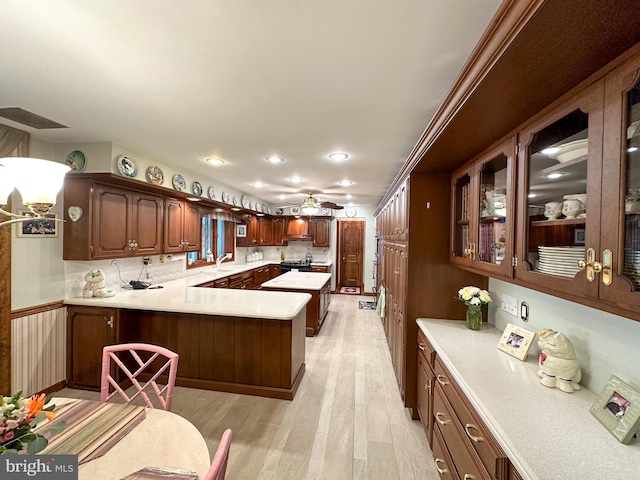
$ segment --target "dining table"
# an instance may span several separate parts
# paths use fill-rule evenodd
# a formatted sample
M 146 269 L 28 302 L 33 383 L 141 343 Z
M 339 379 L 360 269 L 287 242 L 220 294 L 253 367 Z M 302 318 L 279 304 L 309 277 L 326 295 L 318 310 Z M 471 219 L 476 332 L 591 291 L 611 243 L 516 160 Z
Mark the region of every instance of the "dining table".
M 50 439 L 48 445 L 40 454 L 78 454 L 78 480 L 119 480 L 149 467 L 161 469 L 165 472 L 194 473 L 193 478 L 203 478 L 210 467 L 210 454 L 204 438 L 194 425 L 184 418 L 169 411 L 139 406 L 55 397 L 52 402 L 55 406 L 56 417 L 51 422 L 42 422 L 35 431 Z M 62 432 L 51 436 L 56 421 L 65 421 L 66 425 Z M 130 478 L 162 478 L 163 474 L 156 476 L 135 476 Z

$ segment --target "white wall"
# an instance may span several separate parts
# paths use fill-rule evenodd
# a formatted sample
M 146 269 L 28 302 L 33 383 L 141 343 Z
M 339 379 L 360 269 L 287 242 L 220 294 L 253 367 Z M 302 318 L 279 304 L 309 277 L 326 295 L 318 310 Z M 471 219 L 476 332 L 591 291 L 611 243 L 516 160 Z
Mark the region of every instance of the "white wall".
M 490 279 L 489 288 L 493 301 L 489 309 L 489 321 L 502 331 L 508 322 L 536 332 L 544 328 L 551 328 L 564 334 L 570 339 L 574 346 L 583 374 L 582 384 L 597 394 L 602 390 L 610 376 L 614 374 L 640 390 L 640 323 L 623 317 L 607 313 L 496 279 Z M 503 293 L 517 298 L 519 303 L 525 301 L 530 306 L 530 320 L 526 323 L 517 318 L 506 313 L 499 308 Z M 539 348 L 535 344 L 531 350 L 536 357 L 539 353 Z

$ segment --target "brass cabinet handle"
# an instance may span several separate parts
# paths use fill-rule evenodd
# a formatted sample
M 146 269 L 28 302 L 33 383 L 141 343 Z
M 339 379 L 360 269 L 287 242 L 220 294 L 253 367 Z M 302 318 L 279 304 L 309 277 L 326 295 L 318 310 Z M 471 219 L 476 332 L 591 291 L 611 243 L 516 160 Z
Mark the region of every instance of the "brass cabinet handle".
M 448 472 L 448 469 L 439 467 L 439 463 L 446 465 L 445 461 L 443 459 L 439 458 L 435 458 L 434 461 L 435 466 L 439 474 L 442 475 Z
M 115 327 L 114 326 L 114 317 L 112 316 L 108 317 L 110 318 L 104 317 L 104 318 L 106 321 L 107 325 L 111 328 Z
M 586 277 L 589 282 L 593 282 L 595 278 L 595 273 L 599 273 L 602 269 L 602 264 L 596 261 L 596 254 L 595 249 L 589 248 L 586 252 L 586 259 L 578 261 L 578 267 L 582 270 L 586 270 Z
M 426 385 L 425 383 L 425 388 L 429 393 L 430 396 L 431 394 L 431 390 L 432 386 L 431 383 L 431 379 L 428 379 L 428 383 Z
M 439 383 L 443 386 L 445 386 L 449 384 L 445 376 L 441 375 L 437 375 L 436 380 L 437 378 L 438 383 Z
M 463 480 L 472 480 L 476 478 L 474 475 L 470 474 L 465 474 L 463 478 Z
M 471 440 L 477 443 L 480 442 L 484 441 L 484 438 L 481 436 L 476 436 L 472 434 L 469 430 L 474 429 L 479 431 L 478 427 L 473 424 L 469 423 L 467 423 L 464 428 L 466 433 Z
M 444 425 L 448 424 L 450 420 L 447 420 L 445 416 L 442 412 L 436 412 L 435 417 L 438 422 L 439 423 L 444 426 Z M 442 418 L 442 419 L 440 418 L 441 416 Z
M 418 346 L 419 349 L 423 351 L 427 348 L 423 345 L 425 344 L 419 343 Z
M 609 286 L 612 282 L 612 257 L 613 255 L 611 249 L 605 249 L 602 254 L 602 280 L 603 284 Z

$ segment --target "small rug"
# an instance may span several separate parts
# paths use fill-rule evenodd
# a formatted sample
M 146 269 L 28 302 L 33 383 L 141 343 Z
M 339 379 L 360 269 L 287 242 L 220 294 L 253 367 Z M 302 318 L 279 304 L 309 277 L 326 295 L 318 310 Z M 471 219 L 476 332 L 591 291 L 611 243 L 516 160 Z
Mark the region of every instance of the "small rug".
M 338 293 L 343 294 L 360 295 L 360 287 L 341 287 L 340 292 Z
M 359 301 L 359 309 L 371 310 L 375 310 L 377 306 L 377 302 L 371 301 Z

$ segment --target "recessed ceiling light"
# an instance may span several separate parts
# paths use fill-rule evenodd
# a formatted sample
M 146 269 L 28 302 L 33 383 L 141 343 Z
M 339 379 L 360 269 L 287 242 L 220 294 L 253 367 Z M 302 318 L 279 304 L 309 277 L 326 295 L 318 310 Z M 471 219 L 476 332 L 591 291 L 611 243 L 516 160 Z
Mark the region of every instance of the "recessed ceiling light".
M 262 182 L 258 181 L 255 182 L 251 184 L 251 185 L 257 188 L 261 188 L 266 186 L 266 184 Z
M 327 156 L 331 159 L 335 161 L 339 161 L 346 160 L 349 156 L 348 154 L 341 152 L 336 152 L 329 155 Z
M 535 193 L 529 193 L 528 196 L 528 198 L 533 198 L 537 196 Z
M 549 147 L 544 149 L 539 152 L 545 155 L 550 155 L 556 153 L 560 150 L 558 147 Z
M 266 157 L 266 160 L 270 163 L 274 164 L 278 164 L 284 162 L 284 159 L 281 157 L 274 155 Z
M 239 211 L 242 209 L 238 207 L 232 207 L 231 210 L 234 211 Z
M 351 199 L 354 197 L 350 194 L 348 194 L 344 197 L 347 199 Z
M 349 186 L 353 184 L 353 182 L 352 181 L 344 180 L 339 182 L 338 181 L 338 185 L 343 186 Z
M 627 149 L 627 152 L 630 153 L 634 152 L 638 150 L 638 147 L 632 146 Z
M 561 177 L 565 174 L 561 173 L 551 173 L 544 176 L 547 178 L 552 179 L 556 179 Z
M 286 199 L 286 195 L 282 194 L 277 197 L 281 200 L 285 200 Z
M 221 165 L 225 164 L 225 161 L 219 158 L 215 157 L 210 157 L 212 158 L 207 158 L 206 160 L 209 164 L 218 166 Z
M 289 181 L 293 183 L 300 183 L 304 181 L 304 179 L 300 177 L 295 176 L 293 177 L 289 177 L 288 180 Z

